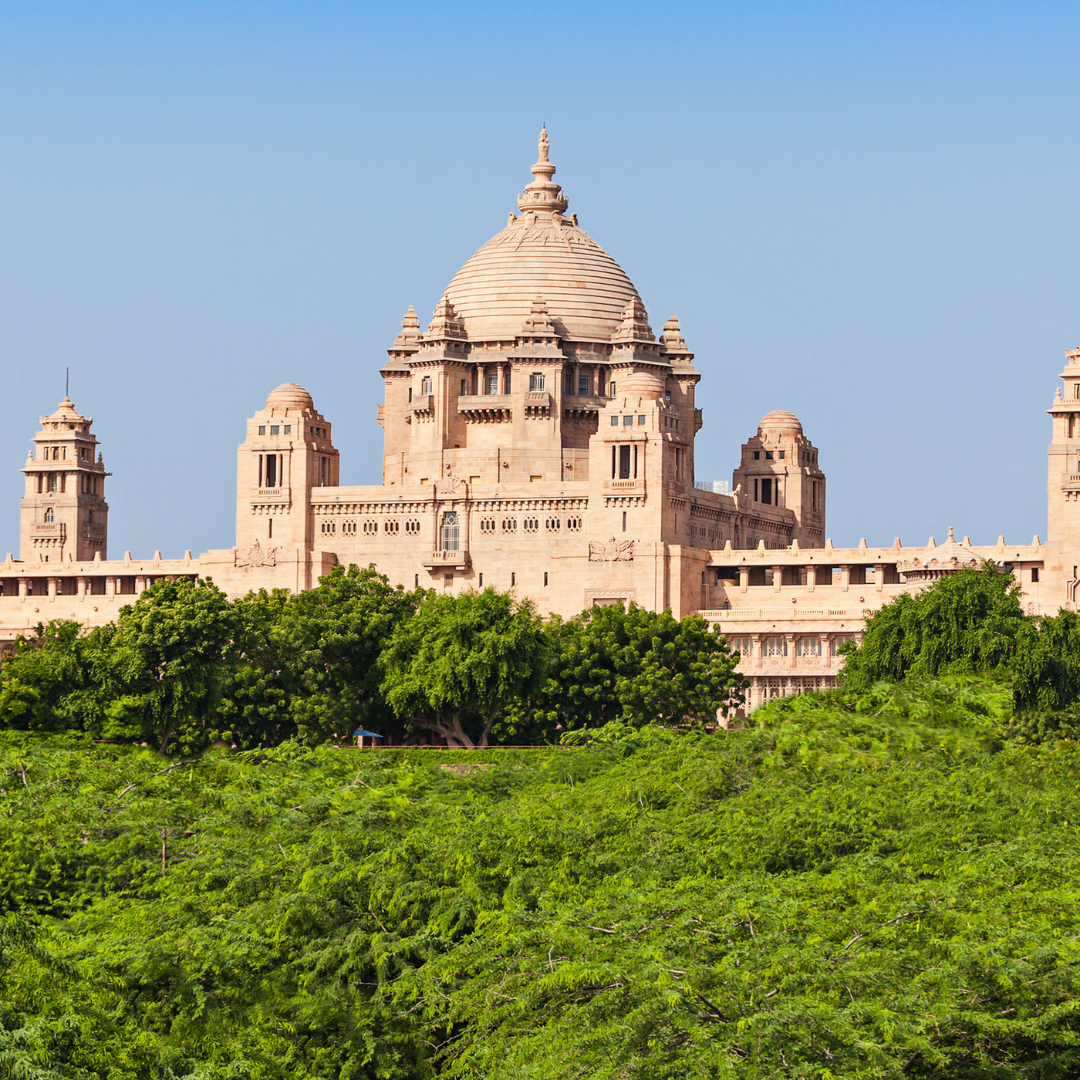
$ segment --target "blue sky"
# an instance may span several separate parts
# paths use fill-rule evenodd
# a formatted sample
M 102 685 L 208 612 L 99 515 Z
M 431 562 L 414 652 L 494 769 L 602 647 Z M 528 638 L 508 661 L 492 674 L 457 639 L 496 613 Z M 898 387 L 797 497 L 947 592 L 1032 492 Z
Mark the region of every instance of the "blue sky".
M 1080 5 L 1035 3 L 401 3 L 35 3 L 0 3 L 0 554 L 17 550 L 20 468 L 40 415 L 55 408 L 70 364 L 75 404 L 93 417 L 110 471 L 110 554 L 231 547 L 234 535 L 235 453 L 247 418 L 280 381 L 302 382 L 334 425 L 344 483 L 378 483 L 381 451 L 379 368 L 409 303 L 425 322 L 454 270 L 504 223 L 532 163 L 539 124 L 546 120 L 560 180 L 583 227 L 610 251 L 638 286 L 656 329 L 676 311 L 701 372 L 697 478 L 727 479 L 760 416 L 777 407 L 800 415 L 829 479 L 829 533 L 836 543 L 921 543 L 953 526 L 980 542 L 1045 535 L 1046 414 L 1067 347 L 1080 344 L 1078 182 Z

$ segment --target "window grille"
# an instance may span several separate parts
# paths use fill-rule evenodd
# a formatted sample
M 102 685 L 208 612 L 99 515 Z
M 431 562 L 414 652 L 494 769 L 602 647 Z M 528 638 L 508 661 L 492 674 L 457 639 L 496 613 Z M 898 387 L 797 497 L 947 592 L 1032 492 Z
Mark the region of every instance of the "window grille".
M 420 531 L 420 523 L 417 519 L 412 519 L 405 522 L 405 533 L 412 535 L 417 535 Z
M 820 638 L 814 637 L 802 637 L 797 640 L 796 647 L 796 654 L 800 657 L 820 657 L 822 654 L 822 642 Z
M 459 551 L 460 533 L 460 528 L 456 511 L 451 511 L 444 514 L 442 529 L 442 551 Z
M 762 655 L 766 657 L 783 656 L 788 656 L 788 646 L 787 639 L 782 636 L 770 636 L 762 639 Z
M 541 392 L 545 390 L 545 377 L 543 373 L 532 373 L 530 376 L 530 384 L 529 386 L 530 392 Z

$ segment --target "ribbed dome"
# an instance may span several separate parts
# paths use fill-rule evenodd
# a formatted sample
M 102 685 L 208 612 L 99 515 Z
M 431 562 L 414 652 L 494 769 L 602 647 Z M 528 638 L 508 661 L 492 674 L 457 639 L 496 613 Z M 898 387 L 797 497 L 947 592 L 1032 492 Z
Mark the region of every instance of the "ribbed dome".
M 287 383 L 279 386 L 272 391 L 266 400 L 266 408 L 289 408 L 299 410 L 314 410 L 314 404 L 311 395 L 302 387 L 294 383 Z
M 617 384 L 617 398 L 637 395 L 642 396 L 647 395 L 659 397 L 664 391 L 664 383 L 657 375 L 641 370 L 637 370 L 621 378 Z
M 803 429 L 800 421 L 794 414 L 784 410 L 776 410 L 766 415 L 758 424 L 758 435 L 766 433 L 774 434 L 803 435 Z
M 533 167 L 534 180 L 518 200 L 522 213 L 482 247 L 462 266 L 445 291 L 470 340 L 511 338 L 520 333 L 537 297 L 543 298 L 557 334 L 574 339 L 609 339 L 621 323 L 624 308 L 638 293 L 625 273 L 604 249 L 570 219 L 561 216 L 567 202 L 559 186 L 550 180 L 555 170 L 547 159 L 547 134 L 541 132 L 540 159 Z

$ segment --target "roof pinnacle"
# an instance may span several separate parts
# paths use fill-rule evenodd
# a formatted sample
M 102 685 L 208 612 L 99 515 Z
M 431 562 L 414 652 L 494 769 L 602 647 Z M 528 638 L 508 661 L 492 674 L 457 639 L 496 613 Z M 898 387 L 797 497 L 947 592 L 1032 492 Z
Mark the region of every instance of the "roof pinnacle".
M 523 213 L 542 212 L 561 214 L 568 207 L 568 200 L 562 192 L 562 187 L 551 180 L 557 168 L 549 161 L 549 137 L 545 127 L 541 129 L 538 145 L 538 159 L 531 169 L 534 178 L 533 182 L 526 186 L 523 193 L 517 198 L 519 211 Z

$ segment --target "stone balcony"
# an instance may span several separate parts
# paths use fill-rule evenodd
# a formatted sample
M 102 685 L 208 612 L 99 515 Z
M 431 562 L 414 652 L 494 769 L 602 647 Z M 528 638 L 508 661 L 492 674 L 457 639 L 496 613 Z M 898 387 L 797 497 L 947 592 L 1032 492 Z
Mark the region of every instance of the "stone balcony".
M 66 523 L 62 522 L 51 522 L 47 523 L 32 524 L 31 528 L 31 536 L 38 538 L 45 538 L 64 539 L 66 535 Z
M 640 477 L 635 479 L 608 479 L 603 482 L 603 490 L 609 493 L 623 495 L 644 495 L 646 488 L 645 477 Z
M 484 394 L 480 395 L 463 395 L 458 398 L 458 412 L 464 414 L 468 420 L 479 421 L 498 421 L 510 419 L 512 412 L 512 396 L 507 394 Z
M 426 570 L 455 570 L 462 571 L 467 570 L 470 564 L 470 558 L 468 552 L 464 550 L 438 550 L 431 553 L 430 558 L 423 563 Z

